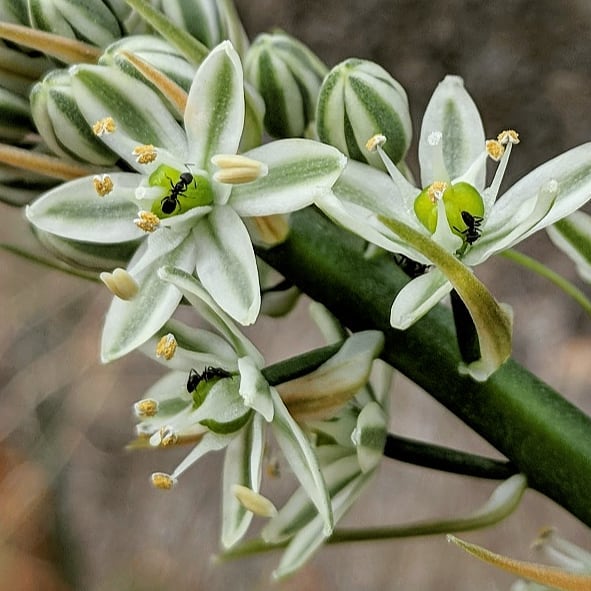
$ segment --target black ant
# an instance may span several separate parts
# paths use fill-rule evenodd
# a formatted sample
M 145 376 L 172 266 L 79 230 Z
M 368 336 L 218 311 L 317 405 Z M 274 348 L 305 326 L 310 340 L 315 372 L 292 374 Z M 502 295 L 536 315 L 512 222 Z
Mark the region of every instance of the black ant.
M 422 275 L 427 271 L 428 265 L 420 263 L 404 255 L 400 254 L 394 254 L 394 261 L 401 269 L 406 275 L 413 279 Z
M 161 208 L 163 213 L 168 214 L 172 214 L 180 204 L 178 200 L 181 195 L 183 195 L 193 181 L 194 183 L 194 176 L 189 172 L 184 172 L 180 174 L 179 179 L 175 185 L 169 177 L 171 189 L 170 193 L 161 200 Z
M 465 230 L 461 230 L 455 226 L 453 228 L 461 234 L 464 238 L 466 243 L 470 245 L 474 243 L 481 235 L 480 227 L 483 221 L 483 217 L 479 216 L 474 216 L 467 211 L 461 211 L 461 217 L 467 227 Z
M 200 375 L 195 369 L 191 369 L 188 378 L 186 386 L 188 392 L 191 393 L 195 390 L 202 381 L 206 382 L 214 378 L 224 378 L 231 377 L 232 374 L 221 368 L 220 368 L 210 366 L 205 368 L 203 372 Z

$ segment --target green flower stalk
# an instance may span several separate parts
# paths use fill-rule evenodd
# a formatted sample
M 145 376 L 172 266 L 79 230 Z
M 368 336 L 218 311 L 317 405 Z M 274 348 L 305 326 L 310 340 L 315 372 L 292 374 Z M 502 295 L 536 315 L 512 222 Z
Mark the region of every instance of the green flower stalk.
M 369 152 L 365 147 L 368 139 L 378 133 L 386 135 L 389 139 L 383 150 L 396 165 L 402 162 L 410 144 L 412 133 L 412 125 L 406 93 L 402 86 L 387 72 L 375 63 L 358 59 L 349 59 L 334 67 L 326 77 L 322 85 L 318 99 L 316 118 L 317 132 L 320 140 L 336 147 L 353 160 L 365 163 L 385 171 L 385 165 L 377 154 Z
M 184 115 L 185 130 L 180 127 L 157 94 L 135 79 L 114 69 L 97 66 L 79 66 L 72 72 L 72 87 L 79 108 L 98 136 L 137 172 L 97 175 L 67 183 L 41 197 L 27 209 L 27 217 L 38 229 L 69 240 L 105 244 L 125 243 L 145 237 L 127 268 L 140 287 L 137 296 L 128 302 L 115 298 L 106 319 L 102 342 L 102 357 L 105 362 L 120 357 L 147 341 L 171 316 L 182 298 L 178 289 L 158 278 L 157 269 L 169 264 L 197 274 L 207 290 L 227 313 L 244 325 L 256 321 L 260 306 L 260 288 L 253 247 L 242 218 L 287 213 L 305 207 L 331 188 L 346 163 L 337 149 L 307 140 L 282 140 L 236 155 L 244 124 L 245 103 L 241 63 L 229 41 L 216 47 L 200 67 L 191 86 Z
M 315 117 L 316 103 L 321 84 L 328 71 L 327 67 L 304 44 L 284 33 L 260 34 L 247 52 L 245 60 L 245 75 L 262 96 L 265 102 L 270 108 L 266 111 L 264 121 L 267 132 L 274 137 L 303 137 Z

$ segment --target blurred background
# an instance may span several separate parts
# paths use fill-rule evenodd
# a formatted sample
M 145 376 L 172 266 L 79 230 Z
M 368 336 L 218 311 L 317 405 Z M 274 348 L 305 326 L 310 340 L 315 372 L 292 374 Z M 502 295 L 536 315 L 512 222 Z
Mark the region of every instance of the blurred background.
M 514 578 L 470 559 L 440 536 L 325 548 L 294 578 L 273 587 L 269 577 L 280 555 L 271 554 L 219 566 L 211 558 L 218 550 L 221 454 L 207 457 L 184 475 L 176 489 L 166 494 L 151 488 L 148 476 L 154 471 L 171 471 L 187 450 L 129 453 L 123 448 L 133 435 L 132 404 L 162 371 L 138 354 L 104 367 L 98 363 L 98 335 L 111 296 L 99 286 L 25 262 L 5 252 L 0 254 L 0 590 L 139 591 L 222 589 L 425 590 L 460 591 L 509 589 Z M 523 140 L 513 153 L 505 183 L 511 183 L 537 165 L 567 149 L 591 139 L 591 5 L 585 0 L 510 0 L 500 3 L 473 0 L 341 1 L 236 0 L 250 38 L 277 26 L 302 40 L 330 66 L 351 56 L 374 60 L 387 69 L 407 89 L 416 133 L 433 88 L 448 73 L 461 75 L 481 111 L 489 138 L 506 128 L 517 128 Z M 591 320 L 555 287 L 499 258 L 478 268 L 478 274 L 499 299 L 514 306 L 515 357 L 587 412 L 591 412 Z M 495 483 L 437 473 L 385 459 L 373 486 L 347 517 L 345 525 L 384 525 L 466 513 L 484 503 Z M 397 433 L 498 457 L 496 452 L 431 398 L 399 376 L 392 392 L 392 430 Z M 558 506 L 529 490 L 519 510 L 501 525 L 464 536 L 491 549 L 526 559 L 536 559 L 529 546 L 542 526 L 555 525 L 563 536 L 591 549 L 590 531 Z M 289 320 L 264 320 L 249 334 L 271 362 L 321 343 L 320 336 L 309 320 L 304 299 Z M 519 248 L 578 283 L 571 263 L 540 233 Z M 21 211 L 0 204 L 3 242 L 35 246 Z M 284 465 L 281 476 L 266 489 L 284 499 L 293 484 Z M 417 164 L 415 143 L 408 158 L 412 168 Z

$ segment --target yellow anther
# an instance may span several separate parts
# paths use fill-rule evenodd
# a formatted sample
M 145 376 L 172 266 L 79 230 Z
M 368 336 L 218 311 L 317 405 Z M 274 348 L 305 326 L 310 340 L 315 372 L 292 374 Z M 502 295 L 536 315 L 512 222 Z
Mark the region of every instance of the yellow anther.
M 165 490 L 169 490 L 173 488 L 176 483 L 176 479 L 165 473 L 160 472 L 156 472 L 151 475 L 151 482 L 154 487 L 158 489 Z
M 136 158 L 136 162 L 140 164 L 148 164 L 154 161 L 157 157 L 157 152 L 154 146 L 150 144 L 146 145 L 139 145 L 134 148 L 132 152 Z
M 497 137 L 497 139 L 501 144 L 506 145 L 507 143 L 518 144 L 520 141 L 518 132 L 514 130 L 503 130 Z
M 109 134 L 113 133 L 116 129 L 116 125 L 114 119 L 110 116 L 108 116 L 95 122 L 92 127 L 93 133 L 97 136 L 101 136 L 105 134 Z
M 176 445 L 178 443 L 179 439 L 178 433 L 170 426 L 164 426 L 159 430 L 160 442 L 160 447 L 168 447 Z
M 264 517 L 272 517 L 277 514 L 277 510 L 274 505 L 269 499 L 247 487 L 236 484 L 235 483 L 232 487 L 232 492 L 238 501 L 248 510 L 257 515 Z
M 116 268 L 112 273 L 107 272 L 103 272 L 100 274 L 100 278 L 110 291 L 116 296 L 123 300 L 132 300 L 139 291 L 139 286 L 133 277 L 124 269 L 120 268 Z
M 113 189 L 113 183 L 112 178 L 107 174 L 102 175 L 95 175 L 93 178 L 93 182 L 94 188 L 99 197 L 103 197 L 110 193 Z
M 428 189 L 428 194 L 430 199 L 432 203 L 434 203 L 442 198 L 445 191 L 448 187 L 448 183 L 441 181 L 436 181 L 430 185 Z
M 491 159 L 495 161 L 499 161 L 503 155 L 505 151 L 505 149 L 503 145 L 500 141 L 496 140 L 486 140 L 486 151 L 488 155 Z
M 152 399 L 144 399 L 139 401 L 134 404 L 134 412 L 138 418 L 147 418 L 152 417 L 156 415 L 158 411 L 159 405 L 157 401 Z
M 142 230 L 149 233 L 153 232 L 159 227 L 160 223 L 160 219 L 154 214 L 151 212 L 142 210 L 138 212 L 138 217 L 134 219 L 134 223 Z
M 365 146 L 368 151 L 373 152 L 377 151 L 377 148 L 383 146 L 387 140 L 386 136 L 380 134 L 376 134 L 367 141 Z
M 169 333 L 161 338 L 157 344 L 156 349 L 156 353 L 157 357 L 161 357 L 168 361 L 173 357 L 176 351 L 177 347 L 177 343 L 176 339 L 172 333 Z
M 212 157 L 211 162 L 220 169 L 213 176 L 214 180 L 221 183 L 232 184 L 242 184 L 251 182 L 267 175 L 268 171 L 267 165 L 259 161 L 240 155 L 228 155 L 220 154 Z

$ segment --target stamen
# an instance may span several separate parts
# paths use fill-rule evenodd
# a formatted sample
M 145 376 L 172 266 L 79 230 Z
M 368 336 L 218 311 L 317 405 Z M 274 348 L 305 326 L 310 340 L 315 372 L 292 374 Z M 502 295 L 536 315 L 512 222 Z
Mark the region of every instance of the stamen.
M 259 161 L 240 155 L 228 155 L 220 154 L 212 157 L 211 162 L 220 169 L 213 176 L 214 180 L 221 183 L 232 184 L 242 184 L 252 182 L 268 174 L 268 169 L 267 165 Z
M 506 145 L 507 143 L 516 144 L 520 142 L 519 135 L 515 130 L 503 130 L 497 137 L 497 139 L 501 144 Z
M 156 472 L 151 475 L 151 482 L 154 487 L 161 490 L 169 490 L 173 488 L 176 484 L 176 479 L 165 473 L 160 472 Z
M 111 177 L 107 173 L 102 175 L 95 175 L 93 178 L 93 182 L 94 188 L 99 197 L 103 197 L 110 193 L 113 189 L 113 182 Z
M 176 351 L 177 347 L 177 343 L 176 339 L 172 333 L 167 333 L 169 334 L 163 336 L 159 341 L 156 347 L 156 353 L 157 357 L 163 357 L 166 361 L 170 360 L 174 355 Z
M 160 223 L 160 219 L 156 215 L 152 213 L 147 211 L 142 210 L 138 212 L 138 217 L 134 219 L 134 223 L 142 230 L 149 233 L 153 232 L 159 227 Z
M 134 148 L 132 152 L 135 157 L 136 155 L 136 161 L 140 164 L 148 164 L 154 161 L 157 157 L 157 152 L 154 146 L 150 144 L 146 145 L 139 145 Z
M 160 442 L 160 447 L 168 447 L 176 445 L 178 443 L 179 439 L 178 433 L 170 426 L 164 426 L 159 430 Z
M 111 292 L 116 296 L 123 300 L 127 301 L 133 299 L 139 291 L 139 285 L 131 275 L 124 269 L 120 268 L 116 268 L 112 273 L 106 272 L 102 272 L 99 277 Z
M 380 134 L 376 134 L 369 139 L 366 143 L 366 149 L 371 152 L 375 152 L 380 147 L 384 145 L 387 140 L 386 136 Z
M 486 151 L 489 157 L 497 163 L 502 157 L 505 151 L 504 144 L 499 140 L 486 140 Z
M 97 121 L 93 124 L 92 129 L 94 134 L 99 137 L 105 134 L 110 134 L 116 131 L 116 125 L 114 120 L 110 115 L 104 118 Z
M 448 183 L 441 181 L 436 181 L 430 185 L 427 192 L 432 203 L 434 203 L 442 198 L 445 191 L 448 187 Z
M 159 405 L 157 400 L 151 399 L 144 399 L 139 401 L 134 404 L 134 412 L 136 416 L 141 419 L 148 418 L 155 416 L 158 412 Z
M 236 498 L 246 509 L 259 516 L 266 517 L 272 517 L 277 514 L 277 510 L 274 505 L 269 499 L 245 486 L 234 484 L 232 487 L 232 492 Z

